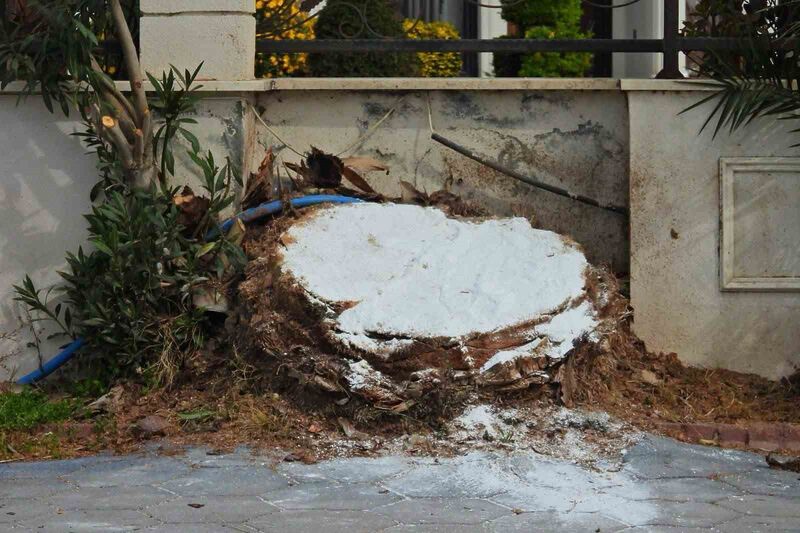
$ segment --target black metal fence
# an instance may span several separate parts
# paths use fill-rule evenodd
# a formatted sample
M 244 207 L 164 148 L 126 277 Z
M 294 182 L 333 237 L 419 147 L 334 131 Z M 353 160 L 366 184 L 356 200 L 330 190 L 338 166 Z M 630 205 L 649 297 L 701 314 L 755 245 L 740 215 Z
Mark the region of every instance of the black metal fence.
M 663 67 L 656 77 L 666 79 L 683 78 L 679 65 L 679 52 L 704 51 L 732 49 L 742 45 L 738 39 L 705 37 L 683 37 L 680 33 L 679 0 L 653 0 L 663 2 L 664 39 L 554 39 L 550 40 L 528 39 L 470 39 L 448 40 L 416 40 L 383 38 L 359 39 L 278 40 L 259 39 L 256 44 L 257 51 L 265 54 L 291 53 L 426 52 L 457 52 L 466 53 L 489 52 L 531 53 L 535 52 L 662 53 L 664 58 Z

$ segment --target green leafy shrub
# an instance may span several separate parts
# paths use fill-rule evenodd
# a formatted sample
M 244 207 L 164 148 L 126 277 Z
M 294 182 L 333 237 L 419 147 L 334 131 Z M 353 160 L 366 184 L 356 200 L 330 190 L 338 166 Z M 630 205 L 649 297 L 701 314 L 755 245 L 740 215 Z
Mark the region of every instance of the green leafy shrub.
M 780 2 L 773 0 L 766 3 L 762 0 L 700 0 L 684 21 L 683 34 L 688 37 L 721 37 L 746 39 L 755 38 L 775 30 L 779 36 L 786 31 L 786 27 L 780 28 L 781 23 L 775 24 L 779 18 L 791 24 L 796 23 L 798 4 L 794 2 Z M 728 73 L 727 65 L 731 65 L 742 59 L 740 53 L 729 51 L 718 51 L 711 53 L 693 51 L 688 54 L 688 66 L 703 76 L 713 76 L 717 73 Z M 792 16 L 790 9 L 796 11 Z
M 69 337 L 83 337 L 88 343 L 79 360 L 90 375 L 106 383 L 116 378 L 149 372 L 157 382 L 170 383 L 183 362 L 184 357 L 203 345 L 208 316 L 195 301 L 198 294 L 219 287 L 242 267 L 246 259 L 240 247 L 224 237 L 206 243 L 205 234 L 216 229 L 222 212 L 234 202 L 232 187 L 235 178 L 229 163 L 219 167 L 211 153 L 201 154 L 198 139 L 185 127 L 195 121 L 185 115 L 193 113 L 198 99 L 193 84 L 200 68 L 192 72 L 163 74 L 160 80 L 150 75 L 155 90 L 149 106 L 162 118 L 152 141 L 159 156 L 162 176 L 176 173 L 172 142 L 179 134 L 191 144 L 190 156 L 197 167 L 206 196 L 201 198 L 190 191 L 167 187 L 163 182 L 145 189 L 131 187 L 124 181 L 116 152 L 95 132 L 91 121 L 86 121 L 87 132 L 80 134 L 98 156 L 101 179 L 91 196 L 97 201 L 87 216 L 89 239 L 93 250 L 67 254 L 67 270 L 60 273 L 64 282 L 57 290 L 63 301 L 52 306 L 49 291 L 39 290 L 28 276 L 15 289 L 16 299 L 33 311 L 34 320 L 51 320 Z
M 522 57 L 522 64 L 518 74 L 523 77 L 582 77 L 591 65 L 592 53 L 571 53 L 537 52 L 532 54 L 527 54 Z M 526 32 L 525 37 L 531 39 L 554 39 L 559 38 L 570 39 L 583 38 L 587 36 L 574 28 L 559 25 L 555 27 L 541 26 L 529 28 Z
M 503 0 L 502 15 L 505 20 L 514 24 L 526 39 L 579 39 L 592 37 L 590 33 L 581 31 L 580 24 L 582 13 L 582 0 Z M 519 69 L 515 74 L 511 73 L 518 60 L 516 54 L 495 54 L 495 71 L 497 75 L 508 76 L 517 75 L 527 77 L 582 77 L 591 64 L 592 53 L 573 53 L 539 52 L 533 54 L 523 55 L 519 63 Z
M 91 368 L 92 374 L 107 380 L 151 370 L 160 381 L 166 382 L 182 364 L 184 355 L 203 346 L 207 314 L 194 302 L 197 293 L 223 284 L 232 266 L 238 268 L 246 261 L 240 248 L 226 239 L 205 242 L 202 236 L 217 223 L 217 215 L 232 202 L 230 167 L 217 168 L 211 153 L 204 156 L 191 154 L 204 174 L 204 187 L 208 194 L 208 211 L 194 228 L 187 228 L 184 214 L 173 199 L 179 195 L 178 189 L 120 192 L 112 191 L 104 202 L 95 206 L 86 218 L 89 224 L 89 240 L 95 250 L 86 252 L 80 247 L 76 254 L 67 253 L 68 270 L 61 272 L 65 302 L 51 309 L 46 298 L 28 277 L 16 289 L 18 299 L 40 314 L 57 322 L 67 334 L 87 339 L 86 356 L 80 360 Z
M 496 77 L 517 77 L 522 66 L 522 54 L 515 52 L 493 52 L 493 61 L 494 73 Z M 515 38 L 514 36 L 507 35 L 499 37 L 497 39 L 511 39 Z
M 388 38 L 405 38 L 402 23 L 389 0 L 329 0 L 318 16 L 314 30 L 317 39 Z M 417 62 L 414 54 L 402 53 L 371 53 L 319 53 L 309 54 L 308 65 L 312 76 L 325 77 L 379 77 L 412 76 L 417 73 Z
M 31 429 L 39 425 L 52 422 L 56 422 L 68 419 L 76 409 L 75 403 L 69 400 L 51 401 L 42 393 L 27 389 L 17 393 L 0 393 L 0 430 L 24 430 Z
M 24 0 L 23 7 L 0 21 L 0 88 L 14 80 L 25 81 L 25 94 L 38 90 L 50 111 L 56 102 L 66 114 L 77 107 L 87 127 L 80 135 L 97 156 L 100 181 L 91 193 L 92 212 L 86 216 L 92 250 L 67 255 L 68 269 L 62 273 L 61 302 L 52 306 L 50 292 L 39 290 L 28 276 L 15 288 L 17 300 L 28 306 L 35 320 L 53 320 L 67 336 L 82 336 L 88 345 L 77 360 L 90 368 L 90 377 L 110 379 L 147 372 L 159 382 L 171 384 L 186 355 L 200 347 L 206 330 L 206 306 L 218 304 L 226 284 L 245 262 L 243 251 L 225 235 L 215 241 L 205 239 L 211 231 L 218 235 L 219 216 L 233 202 L 232 181 L 242 182 L 229 163 L 218 167 L 211 153 L 202 154 L 197 138 L 187 129 L 199 98 L 193 85 L 200 69 L 181 73 L 174 69 L 158 78 L 148 74 L 155 91 L 149 99 L 141 84 L 142 70 L 124 6 L 132 0 Z M 105 23 L 120 43 L 130 81 L 130 96 L 124 95 L 105 72 L 98 59 L 99 38 L 94 29 Z M 191 190 L 171 188 L 166 184 L 176 170 L 172 141 L 179 136 L 188 141 L 206 197 L 195 196 Z M 237 241 L 242 236 L 241 227 L 234 225 Z
M 708 104 L 708 116 L 701 129 L 712 126 L 714 137 L 726 128 L 730 133 L 748 126 L 757 118 L 764 121 L 759 127 L 767 127 L 772 124 L 795 122 L 794 127 L 800 118 L 800 87 L 796 80 L 800 79 L 800 65 L 797 60 L 800 49 L 800 3 L 780 0 L 768 0 L 762 3 L 752 0 L 742 4 L 747 16 L 740 18 L 735 15 L 731 21 L 717 20 L 717 24 L 730 24 L 727 31 L 738 26 L 740 30 L 737 36 L 742 43 L 732 50 L 713 54 L 713 63 L 707 65 L 704 73 L 713 78 L 706 85 L 717 89 L 686 109 L 682 114 Z M 788 133 L 795 135 L 800 132 L 800 128 L 793 127 Z M 800 143 L 795 143 L 792 148 L 799 147 Z
M 579 22 L 582 15 L 582 9 L 581 0 L 502 0 L 502 18 L 517 25 L 523 34 L 530 28 L 537 26 L 573 25 Z
M 461 54 L 454 52 L 443 53 L 429 52 L 417 53 L 419 64 L 419 74 L 424 77 L 457 77 L 461 72 L 463 63 Z M 439 21 L 429 22 L 418 20 L 407 19 L 402 22 L 404 30 L 409 38 L 414 39 L 459 39 L 460 35 L 455 27 L 451 23 Z

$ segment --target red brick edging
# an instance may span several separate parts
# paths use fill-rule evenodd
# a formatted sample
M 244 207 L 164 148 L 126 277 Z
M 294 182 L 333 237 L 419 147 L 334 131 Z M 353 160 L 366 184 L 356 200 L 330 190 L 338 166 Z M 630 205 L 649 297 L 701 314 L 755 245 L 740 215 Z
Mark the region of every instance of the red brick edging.
M 690 442 L 706 444 L 714 444 L 724 447 L 744 447 L 766 451 L 787 451 L 800 452 L 800 425 L 775 422 L 751 422 L 741 426 L 737 425 L 717 423 L 674 423 L 662 422 L 655 425 L 658 429 L 671 436 Z

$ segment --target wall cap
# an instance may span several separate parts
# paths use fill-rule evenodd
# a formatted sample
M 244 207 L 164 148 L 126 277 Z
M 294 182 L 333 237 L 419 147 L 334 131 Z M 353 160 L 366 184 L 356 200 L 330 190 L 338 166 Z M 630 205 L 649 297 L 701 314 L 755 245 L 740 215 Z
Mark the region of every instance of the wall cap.
M 609 91 L 634 92 L 638 91 L 661 92 L 707 91 L 714 89 L 695 80 L 658 80 L 595 78 L 393 78 L 275 78 L 237 81 L 197 81 L 203 85 L 202 93 L 243 93 L 285 91 L 506 91 Z M 24 88 L 24 82 L 11 82 L 0 94 L 19 94 Z M 128 82 L 116 82 L 120 90 L 128 90 Z M 149 82 L 145 87 L 150 89 Z
M 140 0 L 140 9 L 143 15 L 148 16 L 164 14 L 173 15 L 183 13 L 245 13 L 250 14 L 255 13 L 255 0 Z
M 657 91 L 672 92 L 695 91 L 712 91 L 716 89 L 708 84 L 711 80 L 700 80 L 696 79 L 674 80 L 648 79 L 621 79 L 620 84 L 621 90 L 629 92 L 642 91 Z

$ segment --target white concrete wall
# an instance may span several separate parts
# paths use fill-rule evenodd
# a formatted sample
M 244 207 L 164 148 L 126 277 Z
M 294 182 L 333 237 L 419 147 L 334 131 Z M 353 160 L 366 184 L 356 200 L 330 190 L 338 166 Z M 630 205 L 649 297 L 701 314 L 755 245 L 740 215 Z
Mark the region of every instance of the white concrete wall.
M 141 15 L 140 24 L 141 61 L 143 70 L 155 73 L 169 70 L 171 66 L 193 70 L 203 62 L 204 67 L 200 79 L 225 80 L 245 80 L 254 78 L 255 44 L 255 0 L 140 0 Z
M 17 95 L 0 95 L 0 382 L 12 374 L 23 374 L 37 368 L 38 352 L 26 346 L 34 337 L 23 308 L 13 300 L 12 284 L 19 284 L 26 273 L 41 287 L 48 287 L 60 280 L 56 271 L 64 265 L 64 252 L 85 244 L 85 221 L 82 215 L 89 210 L 89 191 L 97 180 L 94 158 L 82 154 L 86 152 L 77 138 L 68 135 L 81 129 L 80 124 L 59 115 L 50 115 L 38 97 L 32 97 L 17 104 Z M 52 329 L 43 328 L 41 323 L 36 325 L 37 334 L 42 341 L 42 354 L 47 360 L 63 339 L 47 341 L 46 337 Z
M 23 375 L 37 368 L 40 354 L 46 361 L 56 353 L 64 338 L 46 339 L 55 330 L 45 322 L 31 323 L 22 305 L 14 301 L 13 285 L 20 283 L 27 273 L 40 288 L 50 288 L 60 281 L 57 271 L 65 266 L 65 253 L 86 245 L 86 223 L 82 215 L 90 211 L 89 192 L 98 179 L 94 156 L 87 155 L 78 138 L 69 135 L 83 129 L 79 121 L 47 112 L 38 95 L 31 96 L 17 104 L 18 95 L 0 92 L 0 257 L 0 382 L 10 377 Z M 200 103 L 193 128 L 204 150 L 211 150 L 219 164 L 224 165 L 226 156 L 246 174 L 250 172 L 248 151 L 253 139 L 252 117 L 246 117 L 244 103 L 248 97 L 237 93 L 210 94 Z M 187 155 L 188 146 L 177 145 L 175 150 L 177 162 L 175 184 L 189 184 L 197 191 L 202 190 L 196 168 Z M 40 349 L 27 345 L 35 340 L 32 325 L 40 342 Z
M 635 318 L 635 330 L 653 351 L 675 352 L 687 363 L 709 367 L 721 367 L 775 378 L 791 374 L 800 362 L 800 292 L 722 292 L 720 277 L 720 157 L 798 156 L 797 150 L 788 147 L 798 139 L 773 121 L 752 126 L 730 137 L 725 131 L 713 140 L 710 132 L 697 136 L 709 107 L 682 116 L 677 114 L 704 95 L 698 92 L 633 91 L 628 93 L 630 124 L 631 240 L 631 289 Z M 779 236 L 785 232 L 799 233 L 800 203 L 787 204 L 771 199 L 765 187 L 735 218 L 738 225 L 743 217 L 750 218 L 745 230 L 736 235 L 737 243 L 745 244 L 743 263 L 757 259 L 759 264 L 782 265 L 776 275 L 785 276 L 789 269 L 800 277 L 800 249 L 789 247 L 774 248 L 773 243 L 789 238 Z M 800 173 L 794 172 L 784 184 L 795 199 L 800 195 Z M 776 209 L 785 209 L 780 224 L 769 224 Z
M 282 138 L 302 152 L 313 145 L 336 153 L 351 144 L 392 107 L 396 112 L 354 153 L 373 156 L 390 164 L 390 175 L 372 174 L 367 178 L 386 194 L 399 194 L 399 179 L 405 179 L 430 192 L 451 181 L 453 191 L 490 209 L 493 213 L 532 216 L 542 225 L 576 237 L 595 262 L 609 261 L 623 271 L 627 263 L 627 228 L 617 217 L 552 196 L 485 169 L 430 141 L 427 120 L 427 101 L 430 94 L 436 131 L 488 158 L 499 158 L 504 164 L 582 193 L 625 204 L 630 176 L 632 292 L 636 330 L 654 351 L 675 351 L 687 363 L 730 368 L 775 377 L 789 373 L 800 360 L 800 292 L 722 292 L 719 277 L 719 157 L 791 155 L 789 135 L 773 126 L 730 137 L 697 136 L 703 111 L 678 117 L 677 113 L 700 96 L 681 83 L 592 80 L 275 80 L 206 84 L 209 98 L 202 104 L 196 133 L 220 158 L 231 152 L 246 174 L 261 157 L 259 142 L 277 145 L 280 158 L 297 160 L 244 110 L 245 100 L 263 106 L 263 117 Z M 0 93 L 0 324 L 0 380 L 32 370 L 38 364 L 36 351 L 25 346 L 31 336 L 18 306 L 12 300 L 11 286 L 28 273 L 42 286 L 55 282 L 66 250 L 75 250 L 86 238 L 82 214 L 88 210 L 88 191 L 97 179 L 93 161 L 69 134 L 79 127 L 74 122 L 46 112 L 36 97 L 16 105 L 17 95 Z M 774 207 L 787 210 L 785 220 L 797 220 L 791 202 L 765 204 L 761 194 L 749 207 L 746 228 L 771 217 L 759 215 Z M 757 264 L 778 266 L 782 275 L 800 265 L 796 250 L 776 250 L 787 255 Z M 796 241 L 765 232 L 767 243 Z M 57 342 L 44 342 L 43 356 L 53 355 Z M 191 171 L 181 170 L 180 181 L 191 182 Z M 775 254 L 776 247 L 766 246 L 755 249 Z M 752 238 L 742 250 L 758 245 Z M 748 269 L 752 261 L 739 260 Z
M 265 110 L 263 117 L 280 138 L 302 153 L 312 146 L 334 153 L 345 149 L 394 108 L 396 112 L 353 154 L 373 157 L 390 165 L 390 174 L 374 173 L 366 177 L 377 190 L 389 196 L 400 196 L 402 179 L 414 184 L 418 189 L 433 193 L 451 183 L 450 190 L 500 216 L 517 215 L 533 218 L 539 226 L 572 236 L 583 245 L 591 261 L 612 265 L 617 272 L 628 272 L 627 221 L 621 216 L 529 186 L 479 164 L 430 139 L 427 102 L 429 98 L 436 132 L 490 160 L 498 160 L 509 168 L 557 186 L 616 205 L 627 205 L 627 110 L 624 96 L 619 90 L 486 90 L 493 85 L 464 82 L 462 91 L 357 91 L 335 90 L 328 91 L 278 90 L 259 94 L 258 102 Z M 261 126 L 257 132 L 263 145 L 276 145 L 277 157 L 298 164 L 299 158 Z

